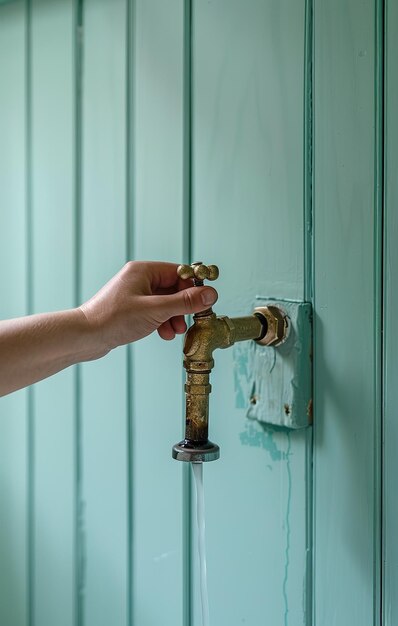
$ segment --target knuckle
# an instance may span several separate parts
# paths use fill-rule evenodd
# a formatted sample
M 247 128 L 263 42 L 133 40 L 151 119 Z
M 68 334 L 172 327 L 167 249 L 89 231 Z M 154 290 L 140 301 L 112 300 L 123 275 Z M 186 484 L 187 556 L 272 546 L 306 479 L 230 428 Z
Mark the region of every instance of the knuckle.
M 142 271 L 141 263 L 137 261 L 132 261 L 130 260 L 125 263 L 120 272 L 120 275 L 126 279 L 126 280 L 130 280 L 132 279 Z
M 123 268 L 123 270 L 125 273 L 129 273 L 133 271 L 136 266 L 136 262 L 131 260 L 126 262 Z

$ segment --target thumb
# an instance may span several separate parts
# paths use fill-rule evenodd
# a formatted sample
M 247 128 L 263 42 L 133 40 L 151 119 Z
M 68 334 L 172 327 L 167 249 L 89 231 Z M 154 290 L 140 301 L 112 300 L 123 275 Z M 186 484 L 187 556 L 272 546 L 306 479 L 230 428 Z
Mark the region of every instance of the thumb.
M 218 295 L 216 290 L 211 287 L 191 287 L 170 295 L 152 296 L 152 303 L 158 310 L 160 316 L 165 321 L 172 317 L 179 315 L 184 315 L 199 312 L 205 310 L 217 301 Z

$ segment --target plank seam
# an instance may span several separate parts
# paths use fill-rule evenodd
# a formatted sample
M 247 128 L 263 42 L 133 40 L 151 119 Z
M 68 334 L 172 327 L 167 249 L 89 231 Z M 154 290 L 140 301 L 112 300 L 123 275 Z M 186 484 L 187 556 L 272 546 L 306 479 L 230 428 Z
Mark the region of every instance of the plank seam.
M 314 152 L 313 147 L 314 131 L 313 127 L 314 121 L 313 83 L 314 77 L 313 10 L 313 0 L 306 0 L 305 7 L 304 93 L 304 229 L 304 299 L 314 304 L 314 282 L 313 278 L 314 270 L 313 205 L 313 186 Z M 309 427 L 306 438 L 306 563 L 304 609 L 304 618 L 306 626 L 312 626 L 314 619 L 314 600 L 315 596 L 313 587 L 314 581 L 313 571 L 314 567 L 313 549 L 314 541 L 314 494 L 313 490 L 314 482 L 313 469 L 314 441 L 312 429 Z
M 133 228 L 135 221 L 134 188 L 134 88 L 133 84 L 135 28 L 135 0 L 127 0 L 126 49 L 126 130 L 126 223 L 126 260 L 134 258 L 134 245 Z M 126 352 L 127 366 L 126 370 L 127 382 L 127 463 L 127 494 L 128 520 L 127 529 L 128 535 L 127 540 L 128 552 L 127 575 L 127 621 L 129 626 L 134 626 L 133 604 L 134 564 L 133 560 L 134 536 L 133 510 L 134 504 L 133 497 L 134 475 L 133 456 L 134 410 L 132 388 L 134 365 L 134 360 L 133 346 L 129 344 Z
M 32 60 L 32 0 L 25 0 L 25 36 L 26 40 L 25 55 L 25 90 L 26 158 L 26 256 L 27 266 L 26 270 L 27 280 L 27 315 L 33 314 L 34 303 L 33 280 L 34 276 L 33 257 L 33 228 L 32 185 Z M 27 391 L 27 469 L 28 473 L 27 478 L 27 591 L 28 609 L 27 622 L 28 626 L 34 626 L 34 614 L 35 610 L 34 595 L 34 572 L 35 568 L 34 557 L 34 519 L 35 515 L 34 504 L 34 427 L 35 423 L 34 414 L 34 389 L 31 385 Z
M 74 0 L 74 40 L 75 106 L 74 118 L 75 130 L 75 306 L 79 306 L 81 302 L 82 230 L 82 101 L 83 61 L 83 0 Z M 75 612 L 74 620 L 76 626 L 83 626 L 84 620 L 84 595 L 85 573 L 84 538 L 84 512 L 82 486 L 82 420 L 81 393 L 82 389 L 81 366 L 77 365 L 75 369 Z
M 183 164 L 183 247 L 184 262 L 191 263 L 192 257 L 193 226 L 192 219 L 192 91 L 192 0 L 184 0 L 183 51 Z M 183 587 L 182 591 L 183 597 L 183 626 L 191 626 L 193 622 L 193 587 L 192 564 L 192 487 L 190 467 L 183 464 L 182 494 L 183 554 Z M 184 397 L 182 394 L 182 410 L 180 414 L 184 415 Z
M 384 335 L 385 313 L 384 301 L 385 291 L 385 274 L 383 253 L 385 244 L 385 112 L 386 103 L 385 94 L 386 42 L 385 28 L 386 24 L 386 0 L 376 0 L 375 5 L 375 219 L 375 279 L 374 316 L 376 327 L 374 348 L 376 365 L 375 370 L 375 456 L 374 475 L 375 495 L 380 491 L 380 499 L 375 498 L 374 515 L 374 623 L 382 626 L 385 620 L 384 609 L 384 555 L 385 551 L 384 540 L 384 453 L 383 449 L 384 429 L 384 387 L 385 383 L 384 360 L 385 354 Z

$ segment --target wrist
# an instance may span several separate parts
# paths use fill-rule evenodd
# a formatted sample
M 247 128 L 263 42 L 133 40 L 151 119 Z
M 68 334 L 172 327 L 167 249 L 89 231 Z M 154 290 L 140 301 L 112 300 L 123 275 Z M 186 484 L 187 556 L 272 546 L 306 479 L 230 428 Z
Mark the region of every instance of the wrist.
M 109 352 L 111 348 L 105 340 L 105 334 L 99 324 L 93 324 L 84 311 L 83 307 L 77 307 L 71 310 L 79 339 L 79 349 L 76 354 L 76 362 L 89 361 L 98 359 L 104 356 Z

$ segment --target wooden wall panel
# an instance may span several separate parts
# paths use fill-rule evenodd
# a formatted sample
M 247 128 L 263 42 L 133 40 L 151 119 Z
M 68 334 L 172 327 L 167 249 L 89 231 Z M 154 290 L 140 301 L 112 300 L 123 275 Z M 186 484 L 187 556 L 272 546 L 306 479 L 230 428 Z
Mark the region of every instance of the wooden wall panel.
M 248 314 L 257 295 L 300 300 L 311 297 L 311 62 L 314 57 L 314 204 L 315 390 L 314 612 L 311 616 L 312 587 L 311 550 L 312 433 L 267 429 L 247 419 L 234 393 L 234 371 L 245 353 L 234 349 L 217 352 L 210 412 L 210 435 L 221 447 L 221 460 L 205 466 L 207 540 L 211 622 L 219 625 L 374 626 L 380 622 L 380 439 L 381 195 L 380 75 L 375 71 L 382 54 L 381 0 L 274 2 L 270 0 L 191 0 L 37 0 L 0 3 L 0 231 L 1 317 L 12 317 L 36 310 L 67 308 L 89 297 L 130 258 L 214 262 L 220 266 L 218 314 Z M 0 623 L 9 626 L 45 625 L 86 626 L 198 626 L 200 622 L 195 529 L 191 526 L 190 468 L 171 460 L 171 447 L 182 435 L 183 411 L 182 341 L 164 343 L 155 335 L 128 349 L 118 349 L 101 361 L 70 370 L 0 401 Z M 397 607 L 395 461 L 396 345 L 393 326 L 396 315 L 396 135 L 397 85 L 394 68 L 398 15 L 395 2 L 386 0 L 386 143 L 385 296 L 384 626 L 393 626 Z M 310 30 L 312 5 L 314 10 L 314 56 Z M 342 310 L 355 325 L 342 324 Z M 77 38 L 74 21 L 83 19 Z
M 32 283 L 31 287 L 33 312 L 67 309 L 75 305 L 75 196 L 74 57 L 74 9 L 72 0 L 64 0 L 54 3 L 43 0 L 33 0 L 31 12 L 31 66 L 32 78 L 31 121 L 32 155 L 31 170 L 32 192 L 32 254 L 30 260 Z M 42 626 L 70 626 L 74 621 L 75 556 L 75 371 L 71 368 L 32 387 L 33 404 L 30 478 L 33 508 L 31 521 L 32 585 L 31 619 Z
M 189 509 L 189 494 L 183 487 L 183 472 L 189 469 L 171 459 L 171 446 L 182 437 L 183 410 L 182 345 L 181 339 L 166 344 L 156 334 L 134 346 L 134 357 L 132 387 L 134 413 L 133 450 L 134 537 L 133 550 L 134 565 L 133 586 L 133 624 L 189 625 L 189 571 L 183 566 L 190 554 L 183 553 L 187 519 L 184 515 Z M 134 89 L 134 193 L 133 252 L 135 258 L 182 261 L 187 259 L 188 243 L 185 225 L 189 208 L 186 202 L 185 155 L 184 117 L 185 113 L 184 36 L 184 1 L 175 0 L 165 3 L 161 0 L 138 0 L 135 4 Z
M 305 291 L 303 175 L 304 135 L 304 92 L 305 4 L 233 0 L 214 3 L 193 2 L 193 258 L 220 265 L 220 277 L 216 284 L 220 297 L 215 308 L 218 314 L 239 315 L 251 313 L 256 294 L 272 297 L 303 299 Z M 221 459 L 204 467 L 210 604 L 211 619 L 215 624 L 252 625 L 271 623 L 276 626 L 310 624 L 307 603 L 311 593 L 308 584 L 310 572 L 306 560 L 308 524 L 306 516 L 310 431 L 291 433 L 263 427 L 245 418 L 245 410 L 236 406 L 234 383 L 234 362 L 240 353 L 232 350 L 216 352 L 210 403 L 210 438 L 221 446 Z M 198 596 L 195 590 L 195 625 L 201 623 Z M 198 589 L 197 566 L 194 562 L 195 589 Z
M 383 625 L 393 626 L 398 620 L 398 599 L 397 595 L 398 577 L 398 543 L 397 538 L 398 516 L 398 501 L 396 484 L 397 470 L 398 424 L 397 412 L 398 348 L 398 334 L 396 328 L 398 313 L 398 256 L 397 249 L 398 227 L 398 125 L 397 121 L 398 99 L 398 79 L 396 70 L 398 21 L 398 6 L 396 2 L 388 0 L 386 4 L 386 35 L 385 112 L 385 211 L 385 328 L 384 332 L 385 342 L 385 429 L 384 436 L 385 454 L 384 497 L 384 585 Z
M 314 204 L 315 208 L 315 408 L 314 501 L 315 515 L 314 576 L 315 624 L 350 626 L 357 624 L 368 626 L 379 623 L 379 532 L 380 498 L 378 456 L 380 417 L 377 344 L 379 296 L 378 261 L 376 255 L 378 221 L 375 182 L 377 160 L 375 126 L 375 5 L 372 1 L 334 2 L 315 0 L 314 8 L 315 58 L 314 84 L 315 146 Z
M 0 318 L 10 318 L 26 314 L 28 308 L 26 240 L 27 233 L 26 196 L 26 121 L 25 116 L 26 84 L 26 29 L 24 3 L 20 1 L 0 7 L 0 82 L 1 86 L 0 125 L 0 279 L 1 286 L 0 307 Z M 27 418 L 28 414 L 27 391 L 21 391 L 0 399 L 0 623 L 12 626 L 26 626 L 28 610 L 27 543 Z
M 78 443 L 81 456 L 81 534 L 84 577 L 81 582 L 82 613 L 85 626 L 125 626 L 128 616 L 128 509 L 128 424 L 126 348 L 120 348 L 100 361 L 82 365 L 81 375 L 81 439 Z M 122 266 L 126 259 L 126 58 L 126 0 L 89 0 L 84 3 L 82 153 L 81 279 L 81 299 L 85 300 L 92 295 Z

